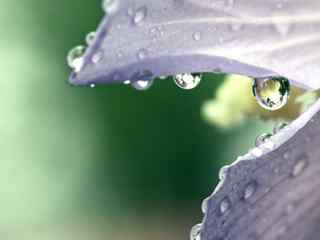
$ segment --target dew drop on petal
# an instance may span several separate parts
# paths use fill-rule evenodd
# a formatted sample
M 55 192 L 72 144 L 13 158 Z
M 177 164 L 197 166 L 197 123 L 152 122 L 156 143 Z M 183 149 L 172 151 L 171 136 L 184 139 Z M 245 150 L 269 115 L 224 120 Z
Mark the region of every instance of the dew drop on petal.
M 200 224 L 202 223 L 198 224 L 193 227 L 192 228 L 190 234 L 190 240 L 200 240 L 201 231 L 202 227 L 202 224 Z
M 137 90 L 147 90 L 153 85 L 154 81 L 152 80 L 140 80 L 136 81 L 132 83 L 132 87 L 136 89 Z
M 247 200 L 252 197 L 255 192 L 256 192 L 257 184 L 256 182 L 252 182 L 248 184 L 245 189 L 244 192 L 243 196 L 244 200 Z
M 83 46 L 76 46 L 76 47 L 70 50 L 67 57 L 67 62 L 70 68 L 74 70 L 75 72 L 79 72 L 82 68 L 84 61 L 83 56 L 85 52 L 86 48 Z
M 197 32 L 193 33 L 193 38 L 196 42 L 197 41 L 201 40 L 201 33 L 200 32 Z
M 290 93 L 290 84 L 288 80 L 288 79 L 281 77 L 272 77 L 268 78 L 259 78 L 254 80 L 253 89 L 254 96 L 255 96 L 259 104 L 259 105 L 268 110 L 273 111 L 277 110 L 283 107 L 287 103 Z
M 140 8 L 135 11 L 133 18 L 133 22 L 136 24 L 141 24 L 145 19 L 147 15 L 147 8 L 148 7 L 144 6 Z
M 302 174 L 302 173 L 306 168 L 308 166 L 308 162 L 306 158 L 302 157 L 304 158 L 302 158 L 296 162 L 292 169 L 291 176 L 296 177 Z
M 95 31 L 88 33 L 86 36 L 86 41 L 87 45 L 91 45 L 93 42 L 96 36 L 96 32 Z
M 227 212 L 231 207 L 231 202 L 229 198 L 227 197 L 221 201 L 220 206 L 220 213 L 223 214 Z
M 255 143 L 256 147 L 260 146 L 260 145 L 265 143 L 272 135 L 273 134 L 265 133 L 257 137 Z
M 194 73 L 190 74 L 186 73 L 182 73 L 184 74 L 179 74 L 174 77 L 174 81 L 178 87 L 183 88 L 181 89 L 189 90 L 193 89 L 198 86 L 201 81 L 202 77 L 202 75 L 198 73 Z
M 277 123 L 276 123 L 273 129 L 273 133 L 276 134 L 286 127 L 288 126 L 288 124 L 283 122 L 279 122 Z

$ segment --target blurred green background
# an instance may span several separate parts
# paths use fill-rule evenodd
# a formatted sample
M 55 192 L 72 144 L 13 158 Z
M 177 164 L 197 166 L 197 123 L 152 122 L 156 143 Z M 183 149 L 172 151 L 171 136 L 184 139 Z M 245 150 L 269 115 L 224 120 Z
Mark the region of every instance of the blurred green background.
M 202 219 L 200 208 L 202 199 L 211 193 L 217 182 L 218 171 L 221 166 L 231 161 L 251 147 L 257 134 L 270 129 L 270 124 L 250 121 L 231 131 L 222 131 L 207 124 L 199 112 L 204 101 L 212 97 L 214 90 L 223 80 L 223 75 L 206 76 L 198 89 L 187 92 L 177 88 L 172 81 L 157 81 L 149 91 L 143 92 L 136 91 L 128 86 L 101 86 L 94 88 L 76 88 L 67 84 L 69 70 L 64 59 L 69 49 L 84 42 L 85 35 L 96 27 L 102 17 L 101 0 L 70 0 L 66 1 L 32 0 L 25 1 L 11 0 L 0 0 L 0 49 L 1 107 L 0 130 L 0 196 L 0 238 L 5 239 L 39 239 L 43 240 L 56 239 L 140 239 L 188 239 L 190 227 Z

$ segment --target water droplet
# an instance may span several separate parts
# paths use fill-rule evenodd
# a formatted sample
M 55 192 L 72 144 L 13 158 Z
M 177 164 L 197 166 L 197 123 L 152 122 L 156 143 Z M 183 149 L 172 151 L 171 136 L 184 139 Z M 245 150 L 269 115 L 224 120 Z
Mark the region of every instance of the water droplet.
M 302 173 L 306 168 L 308 164 L 308 162 L 306 158 L 304 157 L 301 158 L 303 159 L 298 160 L 293 167 L 291 174 L 294 177 L 296 177 L 302 174 Z
M 267 133 L 265 133 L 257 137 L 255 143 L 256 147 L 257 147 L 265 143 L 272 135 Z
M 200 240 L 201 231 L 202 227 L 202 226 L 201 222 L 200 224 L 197 224 L 193 227 L 192 228 L 190 234 L 190 240 Z
M 91 45 L 93 42 L 96 36 L 96 32 L 95 31 L 88 33 L 86 36 L 86 41 L 87 45 Z
M 99 51 L 95 53 L 92 57 L 92 61 L 93 63 L 97 63 L 100 62 L 103 57 L 103 52 L 101 51 Z
M 225 178 L 229 169 L 230 169 L 230 166 L 226 165 L 228 166 L 224 166 L 220 169 L 219 174 L 219 179 L 221 180 Z
M 271 150 L 274 149 L 275 145 L 275 143 L 274 142 L 269 140 L 270 141 L 267 140 L 263 145 L 263 147 Z
M 105 13 L 111 14 L 117 12 L 117 11 L 119 7 L 119 0 L 103 0 L 102 3 L 102 9 L 103 9 Z
M 197 32 L 193 33 L 193 38 L 196 42 L 197 41 L 201 40 L 201 33 L 200 32 Z
M 288 80 L 288 79 L 281 77 L 271 77 L 269 78 L 263 78 L 255 79 L 254 82 L 253 88 L 253 92 L 259 104 L 260 105 L 264 108 L 268 110 L 274 111 L 279 109 L 283 107 L 287 102 L 290 94 L 290 84 Z
M 288 126 L 288 124 L 283 122 L 279 122 L 277 123 L 276 123 L 273 129 L 273 133 L 276 134 L 286 127 Z
M 85 52 L 86 48 L 83 46 L 76 46 L 76 47 L 70 50 L 67 57 L 67 61 L 70 68 L 72 68 L 75 72 L 79 72 L 82 68 L 84 61 L 83 56 Z
M 174 81 L 178 87 L 182 88 L 183 89 L 188 90 L 193 89 L 198 86 L 201 81 L 202 77 L 202 75 L 197 73 L 187 74 L 189 73 L 182 73 L 184 74 L 179 74 L 174 77 Z
M 153 85 L 154 81 L 152 80 L 139 80 L 134 82 L 133 81 L 132 85 L 135 89 L 140 90 L 147 90 Z
M 220 213 L 223 214 L 227 212 L 230 208 L 231 206 L 231 202 L 229 198 L 227 196 L 225 199 L 221 201 L 220 206 Z
M 244 25 L 240 22 L 234 22 L 230 25 L 231 29 L 231 30 L 236 31 L 240 30 L 243 26 Z
M 126 86 L 127 85 L 131 84 L 131 81 L 129 80 L 127 80 L 123 82 Z
M 205 213 L 207 212 L 209 200 L 209 197 L 205 198 L 202 202 L 201 207 L 202 213 L 206 214 Z
M 97 86 L 93 83 L 91 83 L 90 86 L 90 88 L 95 88 Z
M 129 7 L 127 12 L 128 16 L 133 17 L 134 16 L 134 12 L 135 12 L 133 7 Z
M 248 200 L 251 196 L 252 197 L 255 192 L 256 192 L 257 184 L 256 182 L 252 182 L 250 183 L 249 183 L 245 189 L 244 194 L 243 196 L 244 200 Z
M 288 215 L 292 213 L 293 212 L 295 208 L 294 204 L 288 204 L 286 208 L 286 214 L 288 214 Z
M 141 60 L 145 59 L 148 55 L 148 50 L 146 49 L 140 49 L 138 53 L 138 59 Z
M 118 59 L 119 58 L 123 58 L 123 52 L 121 51 L 120 50 L 117 54 Z
M 251 154 L 256 157 L 261 157 L 263 155 L 263 151 L 259 148 L 257 147 L 251 150 Z
M 147 8 L 146 6 L 142 6 L 144 7 L 140 7 L 139 10 L 138 8 L 134 14 L 133 21 L 136 24 L 141 24 L 143 22 L 147 15 Z

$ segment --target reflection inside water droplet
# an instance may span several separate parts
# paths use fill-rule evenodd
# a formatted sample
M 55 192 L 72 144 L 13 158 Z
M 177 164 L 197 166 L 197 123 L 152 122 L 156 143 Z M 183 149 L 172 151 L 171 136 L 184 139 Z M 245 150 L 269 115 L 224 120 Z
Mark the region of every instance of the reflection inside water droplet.
M 183 88 L 181 89 L 189 90 L 193 89 L 198 86 L 201 81 L 202 77 L 202 75 L 198 73 L 194 73 L 190 74 L 186 73 L 182 73 L 184 74 L 179 74 L 174 77 L 174 81 L 178 87 Z
M 287 102 L 289 97 L 290 91 L 290 84 L 288 80 L 288 79 L 281 77 L 272 77 L 268 78 L 263 78 L 255 79 L 254 82 L 253 88 L 253 92 L 259 104 L 264 108 L 272 111 L 277 110 L 283 107 Z
M 136 89 L 137 90 L 147 90 L 153 85 L 154 81 L 155 80 L 140 80 L 136 81 L 132 83 L 132 87 Z

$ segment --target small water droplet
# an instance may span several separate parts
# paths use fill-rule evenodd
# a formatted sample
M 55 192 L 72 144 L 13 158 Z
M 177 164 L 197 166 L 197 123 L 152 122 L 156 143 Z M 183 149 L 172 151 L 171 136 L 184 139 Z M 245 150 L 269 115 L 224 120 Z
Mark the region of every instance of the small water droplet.
M 269 140 L 267 140 L 263 145 L 263 147 L 271 150 L 275 148 L 275 143 L 273 141 Z
M 290 154 L 289 152 L 285 152 L 283 156 L 283 158 L 287 160 L 288 158 L 289 160 Z
M 95 88 L 97 86 L 93 83 L 91 83 L 90 86 L 90 88 Z
M 135 89 L 140 90 L 147 90 L 153 85 L 154 81 L 152 80 L 139 80 L 134 82 L 133 81 L 132 85 Z
M 263 144 L 271 137 L 272 137 L 272 134 L 266 133 L 263 134 L 257 137 L 255 143 L 256 147 L 257 147 Z
M 79 72 L 82 68 L 84 61 L 83 56 L 85 52 L 86 48 L 83 46 L 76 46 L 76 47 L 70 50 L 67 57 L 67 62 L 70 68 L 71 68 L 75 71 L 73 72 Z
M 184 74 L 179 74 L 174 77 L 174 81 L 178 87 L 183 88 L 181 89 L 189 90 L 193 89 L 198 86 L 201 81 L 202 77 L 202 75 L 197 73 L 187 74 L 189 73 L 182 73 Z
M 136 24 L 141 24 L 145 19 L 147 15 L 147 8 L 146 6 L 142 6 L 144 7 L 140 7 L 139 10 L 138 8 L 134 14 L 133 21 Z
M 259 148 L 257 147 L 251 150 L 251 154 L 256 157 L 261 157 L 263 155 L 263 151 Z
M 288 204 L 286 208 L 286 214 L 288 214 L 288 215 L 292 213 L 293 212 L 295 208 L 294 204 Z
M 308 166 L 308 162 L 306 158 L 304 157 L 301 158 L 301 159 L 297 161 L 293 167 L 291 174 L 294 177 L 296 177 L 302 174 L 302 173 L 306 168 Z
M 117 12 L 117 11 L 119 7 L 119 0 L 103 0 L 102 3 L 102 9 L 103 9 L 105 13 L 111 14 Z
M 103 57 L 103 51 L 99 51 L 95 53 L 92 57 L 92 61 L 93 63 L 97 63 L 101 61 Z
M 148 50 L 143 48 L 144 49 L 140 49 L 138 53 L 138 59 L 141 60 L 145 59 L 148 55 Z
M 129 80 L 127 80 L 123 82 L 126 86 L 127 85 L 131 84 L 131 81 Z
M 227 196 L 225 199 L 221 201 L 220 206 L 220 213 L 223 214 L 227 212 L 231 207 L 231 202 L 229 198 Z
M 197 224 L 193 227 L 192 228 L 190 234 L 190 240 L 200 240 L 201 231 L 202 227 L 202 226 L 201 222 L 200 224 Z
M 224 166 L 220 169 L 219 174 L 219 178 L 220 180 L 224 179 L 228 172 L 230 168 L 230 166 L 226 165 L 228 166 Z
M 243 26 L 244 25 L 240 22 L 233 22 L 232 24 L 231 22 L 230 28 L 231 26 L 231 30 L 235 31 L 239 31 Z
M 287 102 L 290 94 L 290 84 L 288 80 L 288 79 L 281 77 L 271 77 L 269 78 L 263 78 L 255 79 L 254 81 L 253 88 L 253 92 L 259 104 L 260 105 L 264 108 L 268 110 L 274 111 L 279 109 L 283 107 Z
M 244 200 L 248 200 L 251 196 L 252 197 L 255 192 L 256 192 L 257 184 L 256 182 L 252 182 L 248 184 L 245 189 L 244 194 L 243 196 Z
M 96 36 L 96 32 L 95 31 L 88 33 L 86 36 L 86 41 L 87 45 L 91 45 L 93 42 Z
M 197 32 L 193 33 L 193 38 L 196 42 L 197 41 L 201 40 L 201 33 L 200 32 Z
M 211 198 L 208 197 L 206 198 L 202 201 L 201 208 L 203 214 L 205 214 L 207 212 L 209 200 Z
M 133 17 L 134 16 L 134 12 L 135 12 L 133 7 L 129 7 L 127 12 L 128 16 Z
M 120 58 L 118 59 L 123 58 L 123 52 L 121 51 L 120 50 L 117 54 L 117 57 Z
M 273 133 L 276 134 L 282 130 L 283 129 L 287 127 L 288 125 L 288 124 L 283 122 L 279 122 L 277 123 L 276 123 L 273 129 Z

